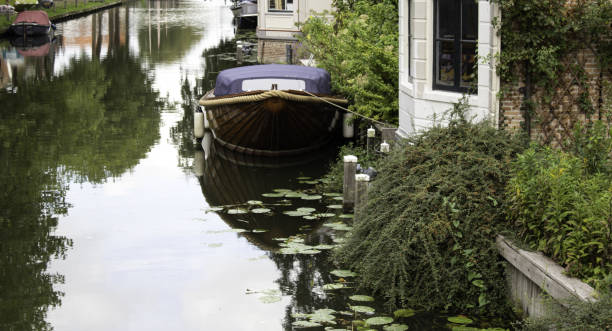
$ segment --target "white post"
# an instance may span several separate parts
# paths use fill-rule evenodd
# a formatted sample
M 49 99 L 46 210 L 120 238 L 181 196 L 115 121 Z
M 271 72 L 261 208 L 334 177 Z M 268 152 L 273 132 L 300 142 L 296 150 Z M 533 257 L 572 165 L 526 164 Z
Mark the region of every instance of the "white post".
M 194 136 L 199 139 L 203 137 L 204 135 L 204 125 L 205 127 L 204 120 L 204 114 L 199 107 L 198 107 L 196 111 L 194 113 Z
M 355 203 L 355 179 L 356 167 L 358 159 L 355 155 L 345 155 L 343 161 L 344 159 L 344 166 L 343 189 L 343 207 L 345 210 L 349 210 L 354 207 Z

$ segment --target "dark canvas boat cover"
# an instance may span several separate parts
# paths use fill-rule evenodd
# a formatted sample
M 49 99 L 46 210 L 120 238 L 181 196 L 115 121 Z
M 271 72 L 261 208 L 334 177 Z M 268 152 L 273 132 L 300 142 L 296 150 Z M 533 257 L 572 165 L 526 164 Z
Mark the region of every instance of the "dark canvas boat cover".
M 26 11 L 19 13 L 13 23 L 13 24 L 26 23 L 35 23 L 39 25 L 45 26 L 49 26 L 50 22 L 47 13 L 44 11 Z
M 242 81 L 252 79 L 268 79 L 272 78 L 293 79 L 297 79 L 305 81 L 305 90 L 312 93 L 321 94 L 331 94 L 330 81 L 330 75 L 325 69 L 318 68 L 293 65 L 269 64 L 267 65 L 258 65 L 238 67 L 221 71 L 216 79 L 215 96 L 220 96 L 239 93 L 243 92 L 242 87 Z

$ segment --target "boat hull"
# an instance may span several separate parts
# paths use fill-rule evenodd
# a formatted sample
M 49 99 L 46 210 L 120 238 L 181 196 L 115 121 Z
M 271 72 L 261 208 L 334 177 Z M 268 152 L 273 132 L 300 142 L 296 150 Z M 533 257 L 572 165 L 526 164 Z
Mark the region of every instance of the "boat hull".
M 50 34 L 52 30 L 50 25 L 26 24 L 13 24 L 10 28 L 11 33 L 18 36 L 37 36 L 46 35 Z
M 307 102 L 288 100 L 278 97 L 272 97 L 264 100 L 212 106 L 206 106 L 206 112 L 210 127 L 216 140 L 222 145 L 234 151 L 252 155 L 273 156 L 292 155 L 304 153 L 320 148 L 328 143 L 337 132 L 336 127 L 340 116 L 333 105 L 322 102 Z M 211 98 L 212 90 L 203 99 Z M 302 92 L 291 91 L 298 95 L 306 95 Z M 256 95 L 256 93 L 241 93 L 241 95 Z

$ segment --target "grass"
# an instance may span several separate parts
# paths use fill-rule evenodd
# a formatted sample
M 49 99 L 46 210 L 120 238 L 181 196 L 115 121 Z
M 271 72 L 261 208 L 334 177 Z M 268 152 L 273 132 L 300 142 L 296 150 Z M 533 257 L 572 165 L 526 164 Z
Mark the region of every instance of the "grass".
M 120 0 L 99 0 L 95 1 L 89 0 L 56 0 L 54 8 L 47 9 L 34 7 L 32 10 L 37 10 L 41 9 L 47 12 L 51 20 L 62 16 L 63 15 L 89 9 L 94 9 L 109 4 L 118 2 Z M 0 34 L 5 33 L 17 15 L 13 15 L 9 16 L 4 14 L 0 15 Z

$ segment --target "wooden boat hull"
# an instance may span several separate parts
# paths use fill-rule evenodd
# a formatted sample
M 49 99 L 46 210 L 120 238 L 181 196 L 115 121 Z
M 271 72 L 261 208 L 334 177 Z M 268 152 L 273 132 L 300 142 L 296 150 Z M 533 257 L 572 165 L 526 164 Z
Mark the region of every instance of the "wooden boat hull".
M 13 24 L 10 28 L 12 34 L 19 36 L 39 36 L 46 35 L 50 34 L 52 30 L 50 25 L 26 24 Z
M 216 140 L 222 145 L 231 150 L 253 155 L 275 156 L 300 154 L 317 149 L 327 144 L 336 133 L 340 115 L 334 106 L 328 103 L 320 102 L 304 102 L 288 100 L 277 97 L 272 97 L 265 100 L 213 106 L 206 106 L 206 112 L 210 127 Z M 247 92 L 240 95 L 252 95 L 257 93 Z M 307 95 L 296 91 L 290 92 L 300 95 Z M 212 90 L 205 98 L 211 98 Z

